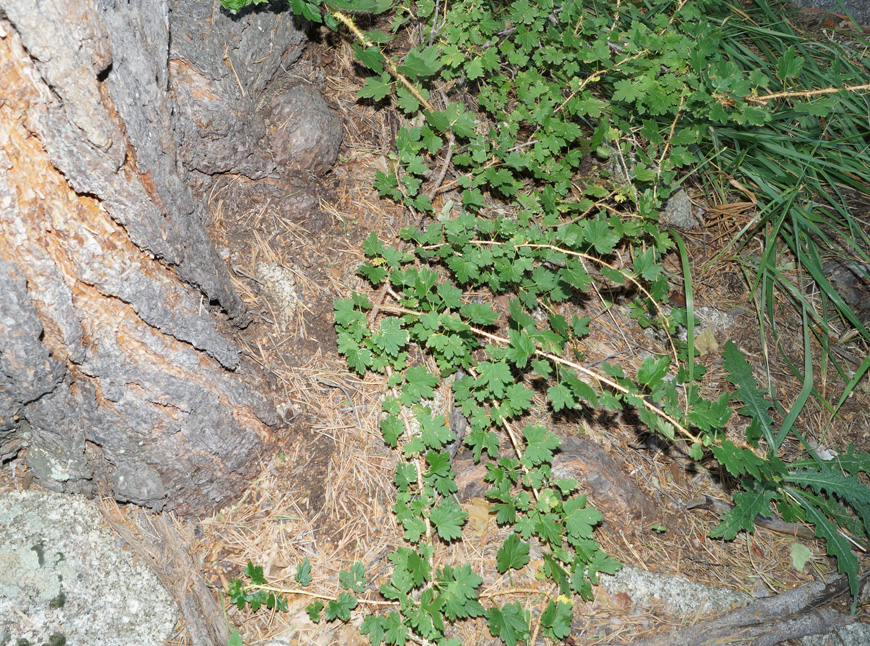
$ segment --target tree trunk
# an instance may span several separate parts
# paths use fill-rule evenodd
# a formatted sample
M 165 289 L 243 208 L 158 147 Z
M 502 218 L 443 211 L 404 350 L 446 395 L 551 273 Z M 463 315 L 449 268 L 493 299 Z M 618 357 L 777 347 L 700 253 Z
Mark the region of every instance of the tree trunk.
M 292 23 L 292 15 L 261 12 L 234 21 L 208 1 L 177 0 L 172 18 L 184 21 L 170 48 L 170 5 L 167 1 L 57 0 L 0 0 L 0 457 L 6 463 L 26 447 L 27 466 L 43 486 L 57 490 L 109 494 L 123 501 L 195 515 L 210 513 L 243 489 L 277 419 L 261 375 L 245 363 L 227 333 L 248 323 L 245 307 L 232 287 L 226 268 L 205 231 L 206 211 L 187 186 L 191 173 L 240 172 L 254 178 L 272 173 L 275 164 L 258 146 L 263 126 L 244 114 L 277 67 L 298 58 L 305 37 Z

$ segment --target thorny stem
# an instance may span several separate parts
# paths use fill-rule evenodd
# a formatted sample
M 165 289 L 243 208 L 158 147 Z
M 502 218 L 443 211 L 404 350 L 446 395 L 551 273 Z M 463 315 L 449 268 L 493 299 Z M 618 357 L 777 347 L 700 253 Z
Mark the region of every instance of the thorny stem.
M 807 91 L 785 92 L 771 94 L 754 97 L 745 97 L 746 102 L 761 103 L 766 103 L 774 99 L 802 98 L 839 93 L 840 92 L 849 92 L 866 91 L 870 90 L 870 84 L 847 86 L 839 88 L 827 88 Z
M 330 596 L 299 589 L 288 589 L 266 585 L 254 584 L 249 584 L 242 589 L 246 592 L 253 590 L 259 590 L 289 595 L 290 594 L 310 597 L 327 601 L 337 601 L 337 597 Z M 355 597 L 358 602 L 372 605 L 387 606 L 395 605 L 395 602 L 390 601 L 368 600 Z

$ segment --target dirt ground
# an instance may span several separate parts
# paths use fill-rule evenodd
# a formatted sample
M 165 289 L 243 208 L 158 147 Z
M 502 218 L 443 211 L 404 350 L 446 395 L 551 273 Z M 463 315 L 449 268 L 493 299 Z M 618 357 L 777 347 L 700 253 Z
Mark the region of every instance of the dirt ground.
M 309 589 L 326 594 L 338 594 L 338 571 L 361 559 L 371 581 L 389 572 L 384 555 L 403 542 L 391 514 L 394 458 L 381 441 L 377 423 L 386 381 L 370 374 L 364 380 L 349 372 L 336 350 L 331 301 L 354 290 L 372 293 L 354 273 L 363 256 L 360 243 L 373 231 L 383 240 L 394 241 L 400 228 L 411 225 L 411 216 L 370 189 L 375 170 L 385 170 L 392 147 L 391 122 L 400 118 L 388 108 L 381 111 L 359 103 L 354 96 L 361 85 L 346 44 L 326 42 L 310 47 L 306 57 L 326 71 L 324 94 L 344 123 L 345 141 L 337 167 L 315 188 L 320 210 L 314 219 L 298 218 L 252 187 L 246 198 L 229 203 L 218 186 L 209 198 L 214 220 L 211 229 L 256 320 L 238 340 L 272 378 L 286 425 L 275 453 L 263 456 L 261 475 L 238 503 L 201 524 L 205 575 L 216 588 L 224 588 L 251 561 L 262 566 L 271 585 L 294 588 L 295 565 L 308 556 L 315 581 Z M 618 467 L 610 497 L 599 491 L 589 491 L 591 501 L 606 514 L 596 537 L 610 554 L 639 568 L 680 575 L 705 584 L 742 590 L 759 597 L 789 589 L 835 568 L 819 541 L 809 543 L 813 558 L 801 572 L 792 567 L 789 550 L 796 539 L 762 530 L 727 543 L 707 537 L 718 520 L 711 512 L 685 510 L 686 501 L 704 495 L 727 500 L 731 483 L 714 462 L 695 465 L 672 447 L 645 439 L 641 427 L 622 417 L 606 418 L 562 417 L 550 427 L 563 438 L 580 435 L 595 442 Z M 771 378 L 785 406 L 796 398 L 801 386 L 773 348 L 761 348 L 755 305 L 744 276 L 736 264 L 708 262 L 753 214 L 753 205 L 738 202 L 710 206 L 702 193 L 690 193 L 698 205 L 706 205 L 703 228 L 685 235 L 693 265 L 695 304 L 733 314 L 727 330 L 713 333 L 720 350 L 727 339 L 739 345 L 762 379 Z M 668 615 L 665 607 L 637 608 L 630 597 L 597 591 L 595 602 L 575 602 L 573 644 L 620 643 L 692 620 Z M 357 630 L 362 613 L 347 625 L 311 624 L 303 610 L 310 598 L 290 597 L 290 613 L 228 611 L 229 622 L 240 628 L 246 644 L 279 637 L 282 644 L 366 643 Z M 617 354 L 616 362 L 636 369 L 645 354 L 667 352 L 667 346 L 643 333 L 622 308 L 590 304 L 591 333 L 583 348 L 590 362 Z M 546 588 L 529 567 L 509 579 L 494 576 L 495 553 L 507 533 L 490 518 L 468 537 L 435 553 L 439 563 L 469 563 L 484 576 L 484 597 L 513 588 Z M 870 448 L 870 409 L 866 387 L 860 387 L 827 431 L 827 412 L 812 399 L 798 421 L 805 435 L 825 446 Z M 285 315 L 257 277 L 261 261 L 289 269 L 295 278 L 297 301 L 292 316 Z M 784 351 L 800 366 L 801 352 L 800 322 L 784 304 L 777 307 Z M 708 369 L 703 388 L 711 398 L 729 387 L 717 351 L 699 359 Z M 450 633 L 466 644 L 496 643 L 481 620 L 459 623 Z M 830 366 L 817 383 L 822 395 L 835 399 L 843 385 Z M 665 264 L 673 279 L 672 303 L 681 305 L 680 267 L 675 255 Z M 651 513 L 625 523 L 625 504 L 647 504 Z M 533 594 L 515 597 L 538 614 L 547 600 Z M 471 467 L 458 477 L 472 483 L 477 476 Z M 544 398 L 538 398 L 539 419 L 547 417 Z M 742 431 L 740 418 L 731 421 L 735 437 Z M 784 449 L 791 456 L 801 453 L 795 442 Z M 769 376 L 764 369 L 766 355 L 772 367 Z M 851 347 L 858 356 L 867 349 Z

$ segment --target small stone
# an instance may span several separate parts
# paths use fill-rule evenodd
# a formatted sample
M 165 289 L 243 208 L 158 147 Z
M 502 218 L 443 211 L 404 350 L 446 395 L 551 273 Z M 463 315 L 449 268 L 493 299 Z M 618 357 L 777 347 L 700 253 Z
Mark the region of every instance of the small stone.
M 660 223 L 665 226 L 685 230 L 691 230 L 697 228 L 698 224 L 693 215 L 691 202 L 687 194 L 683 189 L 679 189 L 665 204 L 660 214 Z

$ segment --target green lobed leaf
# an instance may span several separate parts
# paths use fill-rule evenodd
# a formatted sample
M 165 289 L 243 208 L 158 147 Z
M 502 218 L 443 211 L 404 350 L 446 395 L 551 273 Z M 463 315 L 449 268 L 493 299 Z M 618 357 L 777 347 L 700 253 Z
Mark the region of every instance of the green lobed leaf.
M 367 582 L 365 578 L 365 574 L 363 564 L 357 560 L 348 571 L 342 570 L 339 573 L 339 583 L 343 589 L 352 591 L 358 594 L 365 590 Z
M 714 457 L 734 476 L 739 478 L 747 474 L 759 480 L 763 478 L 764 469 L 766 461 L 754 454 L 751 450 L 734 445 L 730 440 L 723 440 L 720 445 L 711 447 Z
M 399 71 L 407 76 L 409 79 L 414 80 L 434 75 L 440 68 L 438 47 L 432 46 L 421 50 L 411 50 L 405 58 L 404 64 L 399 67 Z
M 407 642 L 409 631 L 402 618 L 396 611 L 390 611 L 387 615 L 383 625 L 385 630 L 384 637 L 386 643 L 402 646 Z
M 514 364 L 519 368 L 524 368 L 527 364 L 529 358 L 534 356 L 536 349 L 535 342 L 524 329 L 519 330 L 511 330 L 509 334 L 510 342 L 506 356 L 507 360 Z
M 452 622 L 458 618 L 477 617 L 484 614 L 485 610 L 478 600 L 478 589 L 484 580 L 472 572 L 470 565 L 464 564 L 456 567 L 446 566 L 439 572 L 436 584 L 443 602 L 444 614 Z
M 491 306 L 487 304 L 467 303 L 460 306 L 460 313 L 468 319 L 472 323 L 476 325 L 482 325 L 487 326 L 495 324 L 499 318 L 499 314 L 492 310 Z
M 510 603 L 500 608 L 496 606 L 488 610 L 488 626 L 492 635 L 500 638 L 508 646 L 516 646 L 519 641 L 526 640 L 530 637 L 529 622 L 529 612 L 524 610 L 518 603 Z
M 544 628 L 545 635 L 557 641 L 563 640 L 571 634 L 572 604 L 561 600 L 556 602 L 550 600 L 541 616 L 541 624 Z
M 586 401 L 591 409 L 597 408 L 598 402 L 598 397 L 594 388 L 590 385 L 578 377 L 573 370 L 562 370 L 563 384 L 572 391 L 572 399 L 579 403 L 581 399 Z
M 422 442 L 427 448 L 439 450 L 455 439 L 455 435 L 448 425 L 446 416 L 442 415 L 432 415 L 429 408 L 423 408 L 417 411 L 416 416 L 420 424 L 420 438 Z
M 664 377 L 667 373 L 670 363 L 670 357 L 666 355 L 656 357 L 654 356 L 649 356 L 644 359 L 637 375 L 637 381 L 653 390 L 659 385 Z
M 296 573 L 294 578 L 302 587 L 306 587 L 312 582 L 311 569 L 311 564 L 308 557 L 305 557 L 301 563 L 297 565 Z
M 341 592 L 336 599 L 327 603 L 326 610 L 324 615 L 326 620 L 331 622 L 337 619 L 343 622 L 349 621 L 350 617 L 350 611 L 357 607 L 358 603 L 357 599 L 352 595 L 347 592 Z
M 408 624 L 412 627 L 415 634 L 431 640 L 441 636 L 444 626 L 441 610 L 443 602 L 433 589 L 429 588 L 423 591 L 417 607 L 405 613 Z
M 584 236 L 587 242 L 592 245 L 599 254 L 610 254 L 621 237 L 614 231 L 610 222 L 606 219 L 602 218 L 586 221 L 584 228 Z
M 530 558 L 529 553 L 529 544 L 524 541 L 516 534 L 511 534 L 507 538 L 497 553 L 497 569 L 502 574 L 509 569 L 520 569 L 529 563 Z
M 290 0 L 290 6 L 294 13 L 303 17 L 316 23 L 322 23 L 322 17 L 319 9 L 316 4 L 310 3 L 303 0 Z M 259 2 L 263 0 L 255 0 L 255 2 Z
M 594 528 L 603 518 L 603 514 L 591 507 L 586 506 L 587 501 L 585 494 L 580 496 L 576 496 L 566 501 L 563 505 L 563 509 L 565 516 L 565 526 L 568 533 L 568 538 L 574 544 L 582 539 L 587 539 L 592 537 Z
M 398 445 L 398 440 L 404 432 L 404 425 L 400 418 L 392 416 L 388 416 L 381 420 L 380 427 L 384 441 L 389 446 L 394 448 Z
M 735 506 L 722 517 L 722 521 L 710 531 L 710 536 L 716 538 L 721 537 L 727 540 L 732 540 L 741 530 L 749 532 L 754 531 L 756 515 L 770 516 L 770 503 L 776 496 L 776 492 L 757 485 L 755 490 L 739 492 L 734 495 Z
M 393 357 L 397 357 L 400 350 L 408 344 L 409 340 L 408 330 L 402 329 L 402 324 L 400 320 L 395 318 L 388 318 L 381 321 L 379 332 L 372 336 L 373 343 L 386 354 Z
M 360 633 L 369 636 L 369 642 L 374 646 L 379 646 L 384 640 L 385 635 L 384 622 L 384 618 L 376 615 L 368 615 L 364 618 L 360 629 Z
M 405 374 L 405 382 L 402 388 L 401 403 L 405 406 L 410 406 L 418 402 L 422 399 L 431 399 L 434 393 L 434 388 L 439 384 L 439 379 L 423 366 L 415 366 L 407 370 Z
M 307 605 L 306 608 L 306 612 L 313 623 L 319 623 L 321 616 L 321 612 L 324 606 L 323 602 L 318 600 Z
M 253 584 L 258 585 L 266 585 L 267 582 L 264 576 L 262 566 L 255 566 L 252 561 L 248 561 L 243 573 L 250 579 Z
M 467 518 L 468 514 L 462 510 L 461 506 L 451 498 L 445 498 L 440 501 L 437 506 L 432 509 L 430 513 L 430 521 L 441 539 L 448 542 L 458 539 L 462 536 L 462 528 Z
M 764 394 L 757 386 L 757 382 L 752 375 L 752 368 L 746 361 L 742 353 L 730 339 L 725 345 L 723 355 L 724 360 L 723 364 L 729 375 L 728 380 L 737 388 L 736 397 L 742 401 L 744 405 L 739 412 L 750 417 L 760 425 L 760 430 L 767 441 L 771 451 L 776 451 L 775 440 L 776 434 L 773 428 L 773 422 L 767 412 L 772 407 L 772 403 L 765 399 Z
M 477 399 L 481 400 L 486 397 L 493 397 L 501 400 L 506 394 L 506 387 L 515 381 L 508 364 L 503 362 L 495 362 L 483 361 L 478 364 L 478 375 L 475 385 L 477 389 Z
M 525 466 L 529 467 L 545 463 L 550 464 L 553 458 L 553 453 L 559 446 L 561 442 L 559 438 L 545 427 L 539 425 L 527 424 L 523 430 L 523 434 L 526 444 L 522 461 Z
M 547 392 L 548 398 L 553 407 L 554 412 L 559 412 L 564 409 L 570 410 L 574 408 L 577 403 L 574 397 L 572 390 L 562 383 L 558 383 L 548 388 Z

